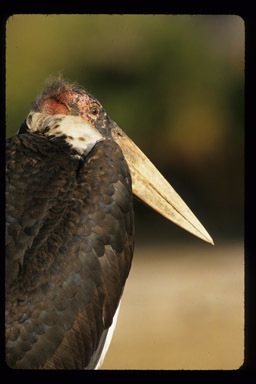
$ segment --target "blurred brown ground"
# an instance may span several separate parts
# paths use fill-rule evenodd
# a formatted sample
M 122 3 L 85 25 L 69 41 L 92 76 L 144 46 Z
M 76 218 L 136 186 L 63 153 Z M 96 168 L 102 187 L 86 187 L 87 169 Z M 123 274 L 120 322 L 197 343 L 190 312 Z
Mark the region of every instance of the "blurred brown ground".
M 131 272 L 127 282 L 122 300 L 117 326 L 107 355 L 101 369 L 165 369 L 169 370 L 182 369 L 206 370 L 211 369 L 237 369 L 242 365 L 244 356 L 244 253 L 243 244 L 232 244 L 211 246 L 207 244 L 200 246 L 171 246 L 137 247 L 135 253 Z

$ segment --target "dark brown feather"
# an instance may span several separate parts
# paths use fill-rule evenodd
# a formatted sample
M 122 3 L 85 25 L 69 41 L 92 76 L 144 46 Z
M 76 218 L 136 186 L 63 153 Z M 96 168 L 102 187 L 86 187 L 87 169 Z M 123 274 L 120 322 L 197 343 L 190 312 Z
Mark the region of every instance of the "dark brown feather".
M 6 194 L 7 206 L 6 210 L 7 224 L 6 249 L 6 359 L 9 366 L 15 368 L 83 369 L 88 366 L 102 334 L 111 324 L 129 272 L 133 253 L 133 213 L 131 180 L 127 164 L 118 145 L 108 139 L 97 143 L 82 163 L 72 156 L 63 142 L 50 140 L 38 134 L 22 134 L 7 141 L 6 170 L 7 187 Z

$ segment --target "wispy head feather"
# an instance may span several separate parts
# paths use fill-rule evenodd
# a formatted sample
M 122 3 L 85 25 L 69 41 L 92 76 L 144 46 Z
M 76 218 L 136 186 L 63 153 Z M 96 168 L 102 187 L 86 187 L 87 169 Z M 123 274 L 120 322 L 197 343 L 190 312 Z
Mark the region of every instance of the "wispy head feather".
M 56 98 L 61 94 L 65 92 L 75 92 L 80 94 L 85 92 L 84 89 L 75 82 L 72 82 L 66 79 L 60 74 L 56 75 L 58 76 L 48 76 L 45 82 L 44 88 L 40 95 L 35 99 L 32 105 L 32 110 L 34 111 L 38 111 L 40 110 L 40 106 L 43 102 L 45 100 L 49 98 Z

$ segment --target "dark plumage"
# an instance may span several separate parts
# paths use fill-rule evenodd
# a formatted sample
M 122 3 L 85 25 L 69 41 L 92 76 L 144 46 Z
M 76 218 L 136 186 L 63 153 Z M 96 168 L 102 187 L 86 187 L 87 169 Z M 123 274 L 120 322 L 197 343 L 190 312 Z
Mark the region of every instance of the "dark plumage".
M 96 349 L 103 331 L 109 327 L 119 302 L 130 267 L 133 251 L 133 212 L 130 174 L 126 162 L 118 145 L 110 139 L 97 143 L 84 161 L 72 158 L 68 149 L 57 141 L 52 142 L 39 134 L 21 134 L 8 140 L 6 160 L 7 166 L 7 198 L 6 272 L 7 294 L 6 308 L 7 312 L 6 322 L 7 330 L 6 358 L 9 365 L 15 368 L 29 368 L 82 369 L 88 365 L 92 354 Z

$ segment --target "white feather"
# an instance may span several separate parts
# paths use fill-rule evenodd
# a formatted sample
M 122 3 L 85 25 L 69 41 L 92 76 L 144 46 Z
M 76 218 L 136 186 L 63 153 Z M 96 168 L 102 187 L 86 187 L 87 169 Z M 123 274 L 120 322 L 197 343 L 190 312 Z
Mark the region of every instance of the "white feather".
M 104 331 L 102 335 L 97 349 L 94 353 L 89 364 L 86 368 L 87 369 L 99 369 L 103 362 L 106 354 L 110 345 L 116 325 L 120 307 L 121 301 L 120 301 L 117 309 L 113 318 L 112 324 L 109 328 Z
M 99 131 L 84 120 L 80 116 L 64 115 L 59 114 L 50 116 L 37 112 L 33 112 L 28 115 L 26 122 L 29 128 L 32 132 L 38 131 L 42 133 L 46 136 L 54 135 L 56 137 L 65 135 L 66 136 L 65 140 L 80 154 L 86 155 L 98 141 L 103 140 L 103 136 L 99 132 Z

